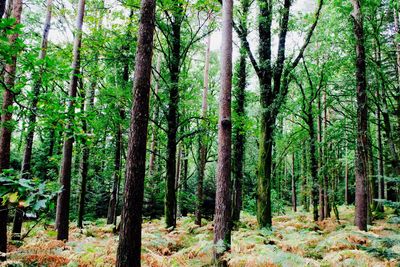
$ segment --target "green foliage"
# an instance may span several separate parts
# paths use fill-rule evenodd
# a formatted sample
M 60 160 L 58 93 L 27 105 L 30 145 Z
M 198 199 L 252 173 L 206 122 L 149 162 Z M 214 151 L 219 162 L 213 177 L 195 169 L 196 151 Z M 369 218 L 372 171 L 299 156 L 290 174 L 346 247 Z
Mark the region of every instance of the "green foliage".
M 49 209 L 53 209 L 54 199 L 59 190 L 57 184 L 53 182 L 43 182 L 38 179 L 24 179 L 19 177 L 19 173 L 13 170 L 4 170 L 0 175 L 0 182 L 2 185 L 0 189 L 0 196 L 2 199 L 2 205 L 16 206 L 30 211 L 37 212 L 43 211 Z

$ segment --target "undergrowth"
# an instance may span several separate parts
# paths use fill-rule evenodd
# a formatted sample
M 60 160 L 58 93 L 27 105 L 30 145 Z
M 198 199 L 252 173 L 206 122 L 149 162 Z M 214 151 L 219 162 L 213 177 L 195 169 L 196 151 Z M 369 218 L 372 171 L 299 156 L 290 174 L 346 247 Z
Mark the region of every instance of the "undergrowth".
M 357 231 L 352 222 L 354 216 L 352 207 L 340 207 L 341 221 L 339 222 L 331 218 L 315 223 L 309 213 L 286 211 L 285 215 L 275 216 L 272 229 L 258 230 L 255 216 L 246 213 L 242 214 L 241 222 L 237 225 L 232 235 L 232 249 L 225 256 L 230 266 L 356 266 L 400 266 L 400 244 L 399 225 L 380 220 L 370 227 L 368 232 Z M 88 222 L 84 230 L 78 229 L 75 225 L 71 225 L 70 240 L 66 243 L 55 240 L 54 229 L 46 225 L 38 226 L 30 237 L 26 238 L 23 243 L 15 244 L 10 243 L 8 259 L 2 266 L 46 266 L 50 267 L 67 266 L 114 266 L 118 235 L 114 235 L 112 226 L 106 225 L 104 220 L 97 220 L 93 223 Z M 193 216 L 179 218 L 176 229 L 172 231 L 166 231 L 162 220 L 152 220 L 143 222 L 142 249 L 142 262 L 143 266 L 157 267 L 162 266 L 210 266 L 213 253 L 213 223 L 205 220 L 202 227 L 195 225 Z

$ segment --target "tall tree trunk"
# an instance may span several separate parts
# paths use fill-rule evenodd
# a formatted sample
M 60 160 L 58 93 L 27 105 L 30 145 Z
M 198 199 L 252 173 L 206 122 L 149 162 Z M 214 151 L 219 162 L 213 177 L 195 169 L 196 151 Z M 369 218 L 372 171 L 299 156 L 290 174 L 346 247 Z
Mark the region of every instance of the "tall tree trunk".
M 67 125 L 65 131 L 63 150 L 63 156 L 60 174 L 60 184 L 62 187 L 61 191 L 58 195 L 57 204 L 56 220 L 57 238 L 59 240 L 68 240 L 69 230 L 69 214 L 70 198 L 71 178 L 72 156 L 74 139 L 73 136 L 73 125 L 72 127 L 75 106 L 74 99 L 77 93 L 78 77 L 80 70 L 80 56 L 82 33 L 82 29 L 85 7 L 85 0 L 79 0 L 78 7 L 78 13 L 76 23 L 76 30 L 73 51 L 73 59 L 71 67 L 72 71 L 70 80 L 69 97 L 67 112 Z
M 311 195 L 312 202 L 313 208 L 313 217 L 314 221 L 318 221 L 318 205 L 319 197 L 318 174 L 318 162 L 316 153 L 316 137 L 314 123 L 314 119 L 312 113 L 312 108 L 309 108 L 309 111 L 307 115 L 308 120 L 307 121 L 309 133 L 310 143 L 310 165 L 312 182 Z
M 292 197 L 292 208 L 295 213 L 297 210 L 297 203 L 296 188 L 296 184 L 295 167 L 295 155 L 293 151 L 292 156 L 292 175 L 291 179 Z
M 344 195 L 345 200 L 345 204 L 348 205 L 349 205 L 349 176 L 349 171 L 348 156 L 348 151 L 347 134 L 346 136 L 345 159 L 345 197 Z
M 218 266 L 225 266 L 226 262 L 221 258 L 225 252 L 229 250 L 231 241 L 231 197 L 230 193 L 231 177 L 231 133 L 232 129 L 231 110 L 232 69 L 232 35 L 233 13 L 233 0 L 223 0 L 222 11 L 222 34 L 221 57 L 221 88 L 219 102 L 218 142 L 218 157 L 216 179 L 216 194 L 214 226 L 214 258 Z
M 156 122 L 158 121 L 159 113 L 159 106 L 157 103 L 157 97 L 159 89 L 159 84 L 158 80 L 156 80 L 154 92 L 154 97 L 155 105 L 154 109 L 153 118 L 152 119 L 154 123 L 153 122 L 151 141 L 151 147 L 150 149 L 151 151 L 149 163 L 149 170 L 150 176 L 154 174 L 156 156 L 157 136 L 157 127 L 155 123 Z M 157 75 L 160 74 L 161 68 L 161 55 L 158 55 L 157 60 L 157 64 L 156 69 Z
M 89 162 L 90 150 L 87 138 L 88 135 L 90 135 L 91 131 L 88 127 L 87 118 L 83 118 L 82 123 L 82 130 L 85 135 L 84 139 L 82 141 L 82 156 L 80 168 L 81 174 L 81 179 L 79 200 L 78 209 L 78 216 L 77 225 L 79 228 L 83 228 L 83 221 L 85 202 L 87 187 L 88 174 L 89 166 Z M 89 109 L 87 106 L 85 98 L 84 88 L 82 84 L 82 93 L 81 97 L 83 98 L 82 103 L 82 109 L 83 113 L 87 113 L 92 111 L 94 107 L 94 99 L 96 84 L 94 81 L 92 81 L 89 102 Z
M 202 213 L 201 212 L 203 201 L 203 184 L 205 172 L 207 151 L 207 145 L 206 138 L 207 140 L 207 135 L 205 131 L 207 127 L 207 110 L 208 106 L 207 99 L 208 92 L 209 74 L 210 51 L 211 35 L 210 33 L 207 38 L 205 61 L 204 76 L 203 86 L 202 101 L 202 118 L 201 125 L 202 131 L 199 137 L 199 147 L 198 174 L 198 178 L 196 196 L 195 224 L 201 226 Z
M 115 145 L 114 168 L 114 175 L 113 186 L 109 203 L 107 215 L 107 224 L 116 224 L 116 216 L 117 202 L 120 182 L 121 174 L 121 161 L 122 139 L 122 132 L 121 121 L 117 121 L 117 130 L 115 136 Z M 119 118 L 120 120 L 124 119 L 125 115 L 123 109 L 120 109 L 119 114 Z
M 131 119 L 126 166 L 126 176 L 123 206 L 116 261 L 116 267 L 123 267 L 129 266 L 136 267 L 140 266 L 142 210 L 143 206 L 144 188 L 144 182 L 146 167 L 146 148 L 149 113 L 149 100 L 152 63 L 153 45 L 153 40 L 155 24 L 155 0 L 141 0 L 140 18 L 135 67 L 135 73 L 133 93 L 133 104 L 131 112 Z
M 187 181 L 188 177 L 188 165 L 189 161 L 188 156 L 188 149 L 186 145 L 183 147 L 182 154 L 183 161 L 182 176 L 182 192 L 181 197 L 182 195 L 181 202 L 181 212 L 182 216 L 187 216 L 188 213 L 187 202 L 188 201 L 186 195 L 188 191 L 188 185 Z
M 38 78 L 35 82 L 33 90 L 33 97 L 31 105 L 32 110 L 28 117 L 28 123 L 26 140 L 26 144 L 24 152 L 22 165 L 21 172 L 21 177 L 27 179 L 31 178 L 31 163 L 33 144 L 35 129 L 36 120 L 37 106 L 39 99 L 40 91 L 42 84 L 42 78 L 43 68 L 41 65 Z M 47 50 L 48 36 L 50 30 L 52 10 L 52 0 L 47 0 L 47 13 L 46 17 L 42 36 L 41 49 L 39 55 L 39 60 L 43 60 L 45 58 Z M 12 237 L 13 240 L 19 240 L 21 233 L 23 218 L 23 210 L 17 209 L 15 215 L 13 224 Z
M 357 94 L 357 139 L 356 162 L 356 199 L 355 204 L 356 208 L 355 221 L 355 225 L 361 230 L 367 231 L 367 222 L 368 210 L 367 195 L 368 167 L 368 138 L 367 140 L 368 125 L 367 88 L 366 77 L 366 70 L 363 21 L 361 6 L 359 0 L 351 0 L 353 7 L 353 12 L 354 32 L 356 40 L 356 72 Z
M 169 72 L 170 78 L 168 107 L 167 122 L 167 153 L 166 176 L 165 208 L 165 220 L 167 228 L 175 228 L 176 224 L 176 194 L 175 187 L 176 165 L 177 135 L 179 120 L 178 116 L 179 112 L 179 85 L 181 56 L 181 27 L 183 12 L 181 3 L 178 3 L 174 10 L 172 26 L 172 37 L 171 58 L 169 64 Z
M 13 104 L 13 91 L 15 83 L 16 69 L 17 56 L 13 55 L 10 63 L 6 64 L 5 69 L 5 74 L 4 83 L 6 87 L 3 96 L 1 120 L 0 147 L 0 173 L 9 168 L 10 166 L 10 151 L 12 128 L 12 114 L 10 111 Z M 3 205 L 0 202 L 0 252 L 7 252 L 7 231 L 8 211 L 8 207 Z M 22 0 L 13 0 L 12 17 L 15 18 L 17 24 L 21 23 L 22 4 Z M 10 45 L 13 45 L 18 37 L 17 33 L 10 35 L 9 40 Z M 5 260 L 5 256 L 0 256 L 0 261 Z
M 400 43 L 398 40 L 398 38 L 394 38 L 395 45 L 396 51 L 397 79 L 398 79 L 397 90 L 398 97 L 397 98 L 397 131 L 399 135 L 400 133 Z M 393 8 L 394 26 L 395 31 L 398 37 L 400 35 L 399 18 L 398 9 L 399 11 L 399 6 Z M 398 145 L 400 148 L 400 136 L 397 141 L 398 141 Z
M 240 219 L 240 213 L 242 206 L 242 189 L 244 161 L 245 147 L 246 138 L 245 137 L 245 108 L 246 102 L 245 91 L 247 84 L 247 80 L 248 72 L 247 74 L 246 50 L 242 42 L 241 44 L 239 62 L 236 70 L 237 76 L 236 82 L 234 85 L 234 96 L 235 100 L 234 105 L 234 112 L 237 118 L 237 122 L 233 124 L 233 156 L 234 162 L 232 168 L 233 179 L 232 218 L 232 222 L 238 222 Z M 241 11 L 240 26 L 242 30 L 242 35 L 247 38 L 248 33 L 247 24 L 250 2 L 249 0 L 241 0 Z
M 329 176 L 327 170 L 325 170 L 323 177 L 323 207 L 323 219 L 330 217 L 329 195 L 328 188 L 329 190 Z M 327 104 L 326 91 L 324 91 L 323 100 L 324 98 L 324 133 L 323 137 L 324 139 L 323 141 L 325 145 L 324 162 L 328 162 L 329 158 L 329 151 L 331 151 L 330 143 L 329 145 L 327 142 L 327 131 L 329 118 L 329 114 Z
M 307 156 L 306 149 L 307 148 L 303 147 L 302 152 L 302 187 L 301 185 L 302 204 L 305 211 L 307 212 L 309 211 L 308 190 L 307 179 L 308 175 L 308 171 Z
M 321 96 L 322 95 L 318 94 L 317 104 L 318 116 L 318 141 L 319 147 L 318 156 L 319 168 L 323 168 L 322 167 L 324 163 L 324 153 L 322 144 L 323 140 L 322 125 L 323 124 L 322 119 L 323 121 L 321 114 Z M 324 179 L 323 181 L 324 174 L 321 174 L 319 178 L 319 220 L 323 220 L 325 218 L 324 213 Z

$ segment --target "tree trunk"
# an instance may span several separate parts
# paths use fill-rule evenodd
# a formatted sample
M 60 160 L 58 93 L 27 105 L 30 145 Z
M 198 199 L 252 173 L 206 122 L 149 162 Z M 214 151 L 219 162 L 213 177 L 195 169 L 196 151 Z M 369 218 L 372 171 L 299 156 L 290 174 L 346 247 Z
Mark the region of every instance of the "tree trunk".
M 207 136 L 206 132 L 207 124 L 207 110 L 208 106 L 207 99 L 208 91 L 209 73 L 210 51 L 211 34 L 209 34 L 207 38 L 205 61 L 204 76 L 203 86 L 202 103 L 202 118 L 201 125 L 202 131 L 199 137 L 199 147 L 198 174 L 198 179 L 196 195 L 197 199 L 196 198 L 195 224 L 201 226 L 202 213 L 201 212 L 203 201 L 203 184 L 205 172 L 207 151 Z
M 113 186 L 111 196 L 109 202 L 107 217 L 107 224 L 116 224 L 116 216 L 117 202 L 120 182 L 121 174 L 121 161 L 122 139 L 122 132 L 121 123 L 120 120 L 117 124 L 117 130 L 115 136 L 115 145 L 114 168 L 114 175 Z M 122 120 L 125 116 L 124 112 L 121 108 L 119 114 L 119 119 Z
M 318 94 L 317 104 L 318 116 L 318 144 L 320 145 L 318 153 L 318 156 L 319 168 L 323 168 L 322 167 L 324 163 L 324 153 L 322 144 L 323 140 L 322 126 L 323 122 L 322 123 L 321 108 L 321 96 L 322 95 Z M 318 184 L 319 190 L 319 220 L 323 220 L 325 218 L 324 213 L 324 179 L 323 181 L 324 174 L 321 174 L 319 180 L 319 186 Z
M 349 205 L 349 181 L 348 179 L 349 173 L 348 156 L 348 151 L 347 134 L 346 136 L 346 140 L 345 157 L 345 197 L 344 195 L 345 200 L 345 204 L 348 205 Z
M 72 71 L 70 80 L 69 97 L 67 112 L 67 125 L 65 129 L 65 137 L 63 148 L 63 156 L 60 174 L 60 184 L 62 188 L 60 193 L 58 194 L 56 218 L 57 240 L 68 240 L 69 224 L 69 215 L 71 178 L 72 156 L 74 139 L 73 136 L 73 128 L 72 124 L 73 122 L 75 105 L 74 102 L 77 92 L 78 77 L 80 69 L 80 56 L 83 20 L 85 7 L 85 0 L 79 0 L 78 7 L 78 12 L 76 24 L 76 30 L 73 51 L 73 59 L 71 67 Z
M 123 267 L 130 266 L 135 267 L 140 267 L 142 210 L 143 206 L 144 188 L 144 182 L 146 167 L 146 148 L 149 113 L 149 101 L 152 61 L 155 12 L 155 0 L 141 0 L 140 18 L 135 67 L 135 73 L 133 93 L 133 104 L 131 112 L 131 118 L 126 167 L 126 176 L 124 198 L 116 261 L 116 267 Z
M 367 198 L 368 164 L 368 141 L 367 137 L 368 125 L 367 89 L 366 78 L 366 69 L 364 39 L 363 21 L 360 3 L 359 0 L 351 0 L 353 7 L 353 13 L 352 13 L 354 25 L 354 32 L 356 39 L 356 73 L 357 95 L 357 139 L 356 162 L 356 199 L 355 203 L 356 209 L 355 220 L 355 224 L 360 230 L 367 231 L 367 226 L 368 207 Z
M 1 126 L 0 145 L 0 173 L 9 168 L 10 166 L 10 151 L 12 128 L 12 114 L 10 111 L 13 104 L 13 91 L 15 82 L 17 56 L 13 55 L 10 63 L 6 64 L 5 68 L 4 83 L 7 87 L 4 92 L 3 97 L 1 120 L 2 128 Z M 7 252 L 7 231 L 8 211 L 8 207 L 3 205 L 0 202 L 0 252 Z M 15 18 L 17 24 L 21 23 L 22 4 L 22 0 L 13 0 L 12 17 Z M 11 45 L 15 43 L 18 36 L 17 32 L 9 37 L 9 42 Z M 0 256 L 0 261 L 5 260 L 5 256 Z
M 232 42 L 233 4 L 233 0 L 223 0 L 222 11 L 222 34 L 221 57 L 221 88 L 219 102 L 218 142 L 218 157 L 216 177 L 216 194 L 214 226 L 214 259 L 218 266 L 224 266 L 228 263 L 222 259 L 223 254 L 230 249 L 231 237 L 231 196 L 230 191 L 231 179 L 231 133 L 232 129 L 231 112 L 231 99 L 232 77 Z
M 39 76 L 37 81 L 35 82 L 33 90 L 33 97 L 31 105 L 32 112 L 28 115 L 28 124 L 27 131 L 26 144 L 24 152 L 22 165 L 21 172 L 21 177 L 28 180 L 31 176 L 31 163 L 33 144 L 35 129 L 37 106 L 39 99 L 40 90 L 42 85 L 42 78 L 43 68 L 41 67 L 39 72 Z M 42 36 L 41 49 L 39 55 L 39 60 L 43 60 L 46 56 L 47 48 L 48 36 L 50 28 L 52 11 L 52 0 L 47 0 L 47 13 Z M 13 225 L 12 236 L 12 240 L 19 240 L 21 233 L 23 218 L 23 210 L 17 210 L 15 214 Z
M 318 205 L 319 197 L 318 174 L 318 164 L 316 152 L 316 138 L 315 134 L 314 121 L 312 113 L 312 108 L 309 108 L 309 111 L 307 115 L 308 120 L 307 121 L 309 133 L 310 143 L 310 166 L 312 182 L 311 195 L 312 202 L 313 208 L 313 217 L 314 221 L 318 221 Z
M 159 83 L 156 79 L 154 94 L 155 107 L 154 108 L 153 118 L 152 119 L 154 123 L 152 129 L 151 146 L 150 151 L 151 149 L 149 164 L 149 172 L 151 176 L 154 174 L 156 156 L 157 136 L 157 127 L 155 124 L 156 121 L 158 121 L 159 113 L 159 106 L 157 102 L 157 97 L 159 89 Z M 161 55 L 158 55 L 157 60 L 156 73 L 160 75 L 161 67 Z
M 324 171 L 323 178 L 323 219 L 330 217 L 329 192 L 328 193 L 329 186 L 329 176 L 327 170 Z M 324 96 L 323 94 L 324 102 L 324 134 L 323 136 L 325 145 L 324 162 L 328 162 L 329 158 L 329 151 L 331 151 L 331 146 L 327 142 L 327 132 L 329 117 L 328 107 L 327 106 L 326 91 L 324 91 Z
M 167 121 L 167 153 L 166 176 L 165 208 L 165 219 L 167 228 L 175 228 L 176 224 L 176 194 L 175 187 L 176 165 L 177 135 L 179 120 L 178 116 L 179 100 L 179 81 L 181 57 L 181 24 L 183 13 L 182 7 L 180 3 L 178 3 L 173 15 L 174 17 L 172 25 L 172 45 L 171 58 L 169 64 L 169 73 L 170 77 L 169 94 Z
M 296 184 L 295 167 L 295 155 L 293 151 L 292 156 L 292 175 L 291 179 L 292 197 L 292 208 L 294 212 L 297 212 L 297 205 L 296 188 Z

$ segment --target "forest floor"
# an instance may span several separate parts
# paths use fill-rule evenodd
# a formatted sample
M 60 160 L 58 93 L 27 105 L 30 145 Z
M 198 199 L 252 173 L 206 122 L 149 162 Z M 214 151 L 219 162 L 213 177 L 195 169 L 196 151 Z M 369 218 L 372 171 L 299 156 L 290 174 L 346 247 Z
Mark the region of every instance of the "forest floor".
M 239 229 L 233 232 L 231 253 L 226 255 L 229 266 L 360 266 L 400 266 L 400 228 L 398 222 L 388 224 L 387 219 L 375 221 L 367 233 L 359 231 L 353 226 L 354 214 L 354 207 L 339 207 L 341 219 L 339 224 L 335 219 L 329 219 L 314 224 L 310 213 L 288 211 L 286 215 L 276 216 L 273 220 L 273 227 L 271 231 L 257 229 L 256 217 L 247 214 L 243 214 Z M 43 225 L 37 226 L 21 244 L 10 244 L 8 262 L 2 266 L 46 266 L 50 267 L 67 266 L 114 266 L 117 243 L 117 235 L 113 234 L 112 227 L 105 225 L 105 220 L 98 220 L 87 225 L 83 231 L 72 225 L 70 232 L 70 241 L 66 243 L 55 240 L 56 233 L 52 227 Z M 144 222 L 142 240 L 142 265 L 147 266 L 210 266 L 212 251 L 213 223 L 204 221 L 204 226 L 200 227 L 196 226 L 192 217 L 185 217 L 178 220 L 176 229 L 172 231 L 166 231 L 162 220 L 153 220 Z

